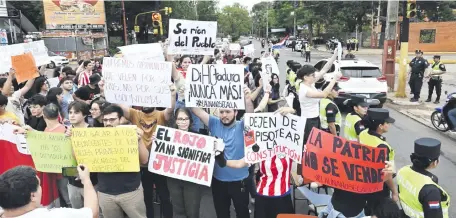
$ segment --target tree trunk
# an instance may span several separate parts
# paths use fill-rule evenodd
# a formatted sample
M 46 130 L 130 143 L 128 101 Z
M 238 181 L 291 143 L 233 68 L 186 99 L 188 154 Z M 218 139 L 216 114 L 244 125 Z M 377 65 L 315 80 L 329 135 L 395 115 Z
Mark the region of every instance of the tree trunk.
M 309 26 L 309 31 L 310 35 L 309 33 L 309 39 L 308 39 L 312 45 L 313 43 L 313 39 L 312 41 L 313 37 L 313 20 L 310 20 L 309 23 L 308 28 Z

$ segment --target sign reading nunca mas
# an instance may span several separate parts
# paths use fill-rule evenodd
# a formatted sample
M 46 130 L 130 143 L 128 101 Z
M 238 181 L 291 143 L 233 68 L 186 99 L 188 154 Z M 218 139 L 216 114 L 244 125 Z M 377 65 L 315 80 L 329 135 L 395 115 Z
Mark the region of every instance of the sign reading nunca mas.
M 84 25 L 90 24 L 92 26 L 101 26 L 105 24 L 105 19 L 104 0 L 43 0 L 43 3 L 45 15 L 46 29 L 70 29 L 73 24 L 79 25 L 83 24 Z

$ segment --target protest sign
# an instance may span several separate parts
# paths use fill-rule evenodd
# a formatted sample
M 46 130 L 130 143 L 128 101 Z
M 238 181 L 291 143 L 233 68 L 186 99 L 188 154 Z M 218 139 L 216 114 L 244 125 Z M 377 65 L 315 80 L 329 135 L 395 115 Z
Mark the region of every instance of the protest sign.
M 133 60 L 154 61 L 165 61 L 165 59 L 163 53 L 162 45 L 159 43 L 152 43 L 148 44 L 135 44 L 126 46 L 118 47 L 121 51 L 123 55 L 124 58 Z
M 41 41 L 35 41 L 23 44 L 25 53 L 30 52 L 31 52 L 35 60 L 36 66 L 40 66 L 45 65 L 50 63 L 50 59 L 48 55 L 48 50 L 45 45 L 43 40 L 39 40 Z
M 304 150 L 303 167 L 302 175 L 311 180 L 328 186 L 347 191 L 357 193 L 373 193 L 383 190 L 383 178 L 382 171 L 385 165 L 386 158 L 388 154 L 386 148 L 376 148 L 364 145 L 354 141 L 350 141 L 315 128 L 313 128 Z
M 181 19 L 169 19 L 169 41 L 168 54 L 183 54 L 206 55 L 213 55 L 215 47 L 217 28 L 217 22 L 211 21 L 179 20 Z
M 138 135 L 137 137 L 136 129 L 127 127 L 109 128 L 105 127 L 103 128 L 73 128 L 71 137 L 72 145 L 76 159 L 79 164 L 86 164 L 89 168 L 91 172 L 139 172 Z
M 245 109 L 243 85 L 244 81 L 244 65 L 224 64 L 193 65 L 193 64 L 188 67 L 186 79 L 185 106 L 188 107 L 217 108 Z
M 36 170 L 40 172 L 57 173 L 62 173 L 62 167 L 72 167 L 77 165 L 72 153 L 72 149 L 71 140 L 62 133 L 55 133 L 35 131 L 29 131 L 26 138 L 32 157 Z
M 18 83 L 21 83 L 30 79 L 31 79 L 35 78 L 39 76 L 38 70 L 36 66 L 34 58 L 30 52 L 27 53 L 15 56 L 11 56 L 11 60 L 12 66 L 16 73 L 16 78 Z
M 229 43 L 229 48 L 230 54 L 239 54 L 241 49 L 241 45 L 237 43 L 231 43 L 230 45 Z
M 10 57 L 25 54 L 23 53 L 31 52 L 35 60 L 35 66 L 40 66 L 49 63 L 49 58 L 45 44 L 44 46 L 44 41 L 40 40 L 41 41 L 36 41 L 28 43 L 23 43 L 4 46 L 0 46 L 0 60 L 0 72 L 8 72 L 11 67 L 12 69 L 12 63 Z
M 169 85 L 171 81 L 172 62 L 146 61 L 131 59 L 126 59 L 105 57 L 103 60 L 103 67 L 102 71 L 105 84 L 104 88 L 106 100 L 112 103 L 126 104 L 129 105 L 149 107 L 171 107 L 171 102 Z
M 303 136 L 306 120 L 294 115 L 281 116 L 281 114 L 269 113 L 246 113 L 244 116 L 245 127 L 244 131 L 245 153 L 245 161 L 248 163 L 257 163 L 271 158 L 276 155 L 280 158 L 288 157 L 301 164 L 303 144 Z
M 249 45 L 244 46 L 244 55 L 251 57 L 254 57 L 254 50 L 255 52 L 254 46 L 253 44 L 249 44 Z
M 155 133 L 156 137 L 150 155 L 149 165 L 148 168 L 150 172 L 173 178 L 191 182 L 207 186 L 211 185 L 213 170 L 215 161 L 214 150 L 214 146 L 215 138 L 207 136 L 179 130 L 162 126 L 158 126 Z
M 270 78 L 273 73 L 279 75 L 280 75 L 280 72 L 277 63 L 273 57 L 271 56 L 265 58 L 261 58 L 262 68 L 262 76 L 264 75 Z

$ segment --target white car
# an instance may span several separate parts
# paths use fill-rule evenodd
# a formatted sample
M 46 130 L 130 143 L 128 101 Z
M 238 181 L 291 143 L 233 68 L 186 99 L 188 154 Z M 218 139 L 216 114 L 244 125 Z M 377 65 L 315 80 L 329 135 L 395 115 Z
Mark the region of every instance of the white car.
M 324 77 L 325 81 L 330 81 L 336 72 L 341 72 L 343 76 L 338 80 L 338 85 L 341 89 L 339 91 L 339 97 L 334 100 L 337 105 L 342 105 L 345 100 L 350 98 L 351 95 L 362 95 L 366 97 L 368 102 L 377 102 L 377 105 L 371 105 L 374 107 L 382 107 L 387 98 L 387 92 L 388 90 L 386 78 L 382 73 L 379 67 L 365 60 L 349 59 L 343 59 L 334 62 L 331 68 Z M 315 66 L 316 70 L 321 70 L 327 62 L 327 58 L 319 61 Z M 379 101 L 379 102 L 371 100 L 375 99 Z
M 47 65 L 48 68 L 52 69 L 56 67 L 63 66 L 65 66 L 69 64 L 69 60 L 65 57 L 64 56 L 60 56 L 50 51 L 48 51 L 48 55 L 50 59 L 50 62 L 52 62 Z

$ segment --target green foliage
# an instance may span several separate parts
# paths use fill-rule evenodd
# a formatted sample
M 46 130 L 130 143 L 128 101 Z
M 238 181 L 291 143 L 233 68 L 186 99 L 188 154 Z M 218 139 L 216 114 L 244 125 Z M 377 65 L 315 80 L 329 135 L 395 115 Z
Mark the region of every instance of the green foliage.
M 41 1 L 8 1 L 12 6 L 19 10 L 21 10 L 21 13 L 26 16 L 33 25 L 38 29 L 43 29 L 45 28 L 44 15 L 43 2 Z
M 236 3 L 231 6 L 225 6 L 218 15 L 218 31 L 224 35 L 231 35 L 233 41 L 236 41 L 241 35 L 250 33 L 251 27 L 251 19 L 248 12 L 246 8 L 237 3 Z

